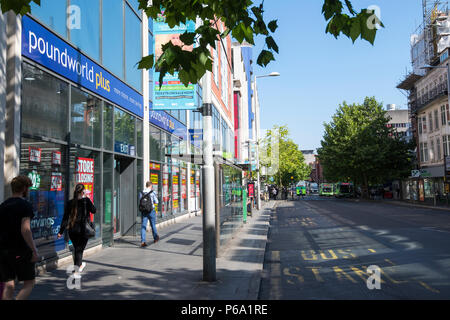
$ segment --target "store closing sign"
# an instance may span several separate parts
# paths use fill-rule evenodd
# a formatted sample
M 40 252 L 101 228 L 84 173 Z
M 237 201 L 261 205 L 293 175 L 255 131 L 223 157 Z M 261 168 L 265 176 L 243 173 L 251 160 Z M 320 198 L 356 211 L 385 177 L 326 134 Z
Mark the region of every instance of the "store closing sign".
M 80 183 L 85 186 L 85 193 L 88 198 L 90 198 L 93 203 L 94 201 L 94 159 L 86 158 L 77 158 L 76 165 L 76 180 L 77 184 Z

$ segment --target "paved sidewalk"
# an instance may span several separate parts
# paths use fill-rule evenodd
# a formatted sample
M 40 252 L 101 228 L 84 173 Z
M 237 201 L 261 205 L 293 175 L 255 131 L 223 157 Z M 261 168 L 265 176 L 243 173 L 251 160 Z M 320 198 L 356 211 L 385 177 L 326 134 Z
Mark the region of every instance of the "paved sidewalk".
M 405 200 L 395 200 L 385 199 L 379 200 L 359 199 L 346 199 L 349 201 L 358 202 L 362 201 L 376 203 L 383 203 L 395 205 L 406 206 L 420 208 L 427 209 L 431 209 L 445 211 L 450 211 L 450 207 L 443 205 L 438 204 L 440 205 L 435 206 L 425 203 L 424 204 L 412 202 Z
M 29 300 L 104 300 L 108 299 L 183 300 L 257 300 L 263 267 L 271 210 L 278 202 L 272 201 L 263 204 L 263 208 L 252 215 L 223 250 L 221 257 L 216 259 L 217 269 L 217 281 L 213 283 L 203 282 L 202 233 L 202 216 L 197 216 L 176 224 L 171 225 L 159 230 L 160 241 L 143 249 L 139 247 L 139 239 L 123 239 L 115 245 L 89 257 L 85 261 L 87 265 L 81 279 L 81 289 L 68 289 L 66 284 L 69 276 L 66 271 L 66 267 L 62 267 L 38 277 L 34 288 Z

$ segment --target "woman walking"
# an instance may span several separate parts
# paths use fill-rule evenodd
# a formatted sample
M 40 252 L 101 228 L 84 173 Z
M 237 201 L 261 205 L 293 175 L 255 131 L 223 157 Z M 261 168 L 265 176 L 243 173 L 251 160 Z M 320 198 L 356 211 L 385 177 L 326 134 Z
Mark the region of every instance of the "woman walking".
M 86 263 L 82 262 L 83 254 L 88 241 L 88 238 L 85 233 L 85 228 L 86 222 L 90 217 L 89 213 L 96 214 L 96 209 L 91 200 L 85 196 L 85 188 L 83 184 L 77 184 L 74 191 L 73 199 L 68 202 L 65 211 L 58 236 L 58 239 L 60 239 L 65 230 L 68 229 L 69 236 L 73 244 L 74 250 L 74 265 L 79 267 L 78 272 L 82 272 L 86 265 Z

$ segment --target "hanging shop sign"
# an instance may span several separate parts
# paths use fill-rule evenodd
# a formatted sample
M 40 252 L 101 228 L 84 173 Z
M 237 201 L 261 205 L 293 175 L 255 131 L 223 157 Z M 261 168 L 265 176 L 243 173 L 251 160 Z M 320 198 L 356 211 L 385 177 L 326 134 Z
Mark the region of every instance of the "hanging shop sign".
M 36 170 L 32 170 L 28 175 L 32 183 L 32 185 L 30 188 L 30 190 L 38 190 L 40 187 L 41 178 L 37 171 Z
M 22 21 L 22 55 L 38 63 L 64 77 L 126 109 L 139 117 L 143 117 L 143 97 L 136 91 L 105 70 L 79 51 L 45 28 L 28 16 L 23 16 Z
M 41 161 L 41 155 L 42 151 L 41 148 L 38 148 L 30 146 L 29 149 L 29 161 L 31 162 L 40 163 Z
M 50 191 L 62 191 L 62 173 L 58 172 L 52 172 L 51 179 L 51 187 Z
M 76 161 L 76 183 L 82 183 L 85 187 L 85 193 L 88 198 L 94 203 L 94 159 L 78 157 Z
M 161 86 L 159 81 L 160 71 L 154 67 L 153 76 L 155 82 L 153 89 L 153 110 L 181 110 L 188 109 L 193 110 L 198 108 L 198 104 L 197 85 L 189 84 L 188 87 L 181 83 L 177 71 L 172 75 L 168 74 L 164 77 Z M 186 32 L 195 32 L 195 21 L 189 21 L 185 24 L 181 24 L 171 29 L 165 20 L 163 13 L 153 22 L 154 40 L 153 42 L 156 61 L 162 54 L 162 46 L 170 41 L 175 45 L 180 47 L 185 51 L 193 51 L 194 45 L 187 46 L 180 40 L 180 36 Z
M 59 166 L 61 165 L 61 152 L 57 151 L 53 151 L 55 152 L 52 152 L 52 165 Z

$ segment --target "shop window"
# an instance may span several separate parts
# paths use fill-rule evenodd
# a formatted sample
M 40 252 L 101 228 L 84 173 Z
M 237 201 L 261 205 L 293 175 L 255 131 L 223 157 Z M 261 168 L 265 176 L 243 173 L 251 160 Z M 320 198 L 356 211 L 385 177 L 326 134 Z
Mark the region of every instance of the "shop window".
M 108 0 L 108 5 L 103 5 L 102 12 L 103 33 L 102 36 L 102 59 L 103 65 L 119 78 L 124 79 L 124 63 L 123 59 L 124 51 L 124 43 L 123 36 L 124 32 L 123 15 L 124 4 L 123 0 Z
M 155 210 L 158 217 L 162 217 L 162 190 L 163 186 L 161 164 L 152 162 L 150 164 L 150 180 L 152 184 L 153 190 L 157 196 L 159 204 L 155 204 Z
M 101 148 L 101 105 L 101 101 L 93 96 L 74 87 L 72 87 L 71 96 L 71 142 L 91 147 Z
M 101 204 L 101 191 L 102 183 L 101 179 L 102 165 L 99 152 L 80 148 L 70 147 L 70 167 L 71 169 L 70 174 L 69 197 L 71 200 L 73 197 L 73 192 L 77 183 L 82 183 L 85 187 L 85 195 L 90 198 L 97 210 L 96 214 L 92 216 L 94 222 L 96 227 L 96 239 L 100 239 L 102 236 L 100 232 L 100 227 L 102 219 Z
M 23 67 L 22 96 L 22 132 L 30 135 L 43 136 L 60 140 L 65 141 L 67 137 L 68 125 L 68 120 L 69 88 L 66 83 L 24 62 Z
M 104 153 L 103 158 L 103 203 L 102 226 L 102 231 L 103 243 L 107 245 L 111 244 L 113 240 L 113 221 L 112 217 L 113 207 L 113 176 L 114 156 L 108 153 Z
M 114 107 L 110 105 L 105 103 L 104 105 L 103 112 L 103 128 L 104 142 L 104 146 L 103 144 L 104 149 L 112 151 L 113 149 L 113 122 L 114 112 L 113 114 Z
M 46 259 L 56 256 L 57 252 L 65 249 L 65 244 L 64 239 L 57 240 L 56 236 L 59 231 L 64 213 L 65 203 L 65 194 L 67 186 L 66 176 L 67 177 L 66 165 L 67 161 L 67 147 L 65 146 L 22 137 L 21 146 L 20 174 L 27 175 L 31 179 L 33 184 L 30 190 L 30 194 L 29 199 L 33 207 L 34 217 L 31 222 L 31 227 L 34 239 L 41 255 Z
M 64 38 L 67 38 L 66 20 L 67 2 L 59 0 L 42 0 L 39 5 L 31 1 L 31 11 L 32 15 L 48 26 L 51 29 L 57 33 Z
M 136 156 L 135 127 L 135 117 L 117 108 L 115 108 L 114 114 L 114 118 L 115 128 L 114 126 L 115 141 L 114 148 L 115 152 L 121 153 L 127 155 Z
M 137 145 L 137 156 L 142 157 L 143 155 L 143 121 L 138 119 L 136 121 L 136 127 Z
M 161 130 L 152 126 L 150 126 L 150 159 L 156 161 L 161 161 L 162 148 L 161 145 Z
M 127 4 L 125 7 L 125 54 L 126 78 L 126 82 L 128 83 L 136 89 L 141 92 L 142 90 L 142 71 L 137 68 L 137 64 L 142 58 L 142 52 L 141 21 Z
M 93 59 L 99 61 L 100 45 L 100 0 L 70 0 L 70 6 L 77 6 L 79 9 L 79 17 L 76 16 L 77 12 L 73 11 L 74 19 L 79 19 L 79 21 L 74 21 L 73 25 L 69 30 L 71 42 Z

